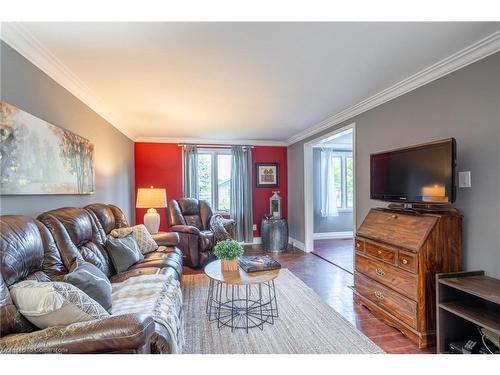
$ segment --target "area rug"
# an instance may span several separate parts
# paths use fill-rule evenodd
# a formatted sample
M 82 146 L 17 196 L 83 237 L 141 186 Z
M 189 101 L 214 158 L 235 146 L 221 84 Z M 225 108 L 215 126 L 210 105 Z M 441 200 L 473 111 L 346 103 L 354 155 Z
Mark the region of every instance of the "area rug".
M 251 329 L 248 333 L 244 330 L 231 331 L 228 327 L 217 328 L 217 322 L 209 322 L 205 310 L 208 288 L 208 279 L 204 274 L 183 276 L 183 282 L 185 337 L 184 354 L 342 354 L 383 353 L 383 351 L 332 308 L 325 303 L 316 293 L 291 272 L 287 269 L 281 269 L 279 277 L 275 280 L 279 312 L 279 318 L 275 319 L 274 325 L 265 324 L 262 331 L 258 328 Z

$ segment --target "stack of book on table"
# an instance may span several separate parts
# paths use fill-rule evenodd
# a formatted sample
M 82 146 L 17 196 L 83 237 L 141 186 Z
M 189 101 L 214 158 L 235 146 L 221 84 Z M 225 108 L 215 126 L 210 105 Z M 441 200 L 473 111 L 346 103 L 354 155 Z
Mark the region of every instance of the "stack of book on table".
M 252 272 L 265 271 L 273 270 L 281 268 L 281 264 L 266 254 L 265 256 L 243 256 L 239 258 L 239 265 L 244 271 L 248 273 Z

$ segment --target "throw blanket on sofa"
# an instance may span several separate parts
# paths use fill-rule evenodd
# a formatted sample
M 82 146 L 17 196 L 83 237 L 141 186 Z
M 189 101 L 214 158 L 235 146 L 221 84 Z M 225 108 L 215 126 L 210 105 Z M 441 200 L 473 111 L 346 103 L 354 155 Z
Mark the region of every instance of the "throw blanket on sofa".
M 126 279 L 124 282 L 112 284 L 112 315 L 118 315 L 130 313 L 138 313 L 150 315 L 156 323 L 161 324 L 168 332 L 172 340 L 171 344 L 171 353 L 180 353 L 184 342 L 183 332 L 182 309 L 182 294 L 179 282 L 171 276 L 163 275 L 144 275 Z

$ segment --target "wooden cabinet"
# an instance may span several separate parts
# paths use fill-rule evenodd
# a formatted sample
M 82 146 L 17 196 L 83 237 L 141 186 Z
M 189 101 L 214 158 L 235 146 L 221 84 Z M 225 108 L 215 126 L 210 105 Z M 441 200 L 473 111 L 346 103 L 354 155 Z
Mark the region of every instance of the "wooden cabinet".
M 410 212 L 392 209 L 372 209 L 358 229 L 355 240 L 355 301 L 367 307 L 374 314 L 399 330 L 417 344 L 420 348 L 434 345 L 436 336 L 435 277 L 436 273 L 455 272 L 460 271 L 462 260 L 462 217 L 457 210 L 449 208 L 443 209 L 421 207 Z
M 466 272 L 442 274 L 437 275 L 437 302 L 438 306 L 437 317 L 437 353 L 448 353 L 450 342 L 472 339 L 479 341 L 478 327 L 484 328 L 496 335 L 500 335 L 500 280 L 485 276 L 483 271 Z

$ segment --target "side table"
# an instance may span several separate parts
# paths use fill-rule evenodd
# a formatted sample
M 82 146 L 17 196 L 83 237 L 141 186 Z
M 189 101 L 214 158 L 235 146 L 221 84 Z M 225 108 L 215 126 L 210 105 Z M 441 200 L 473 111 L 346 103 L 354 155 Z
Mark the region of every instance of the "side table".
M 237 271 L 222 271 L 220 259 L 205 265 L 204 271 L 209 280 L 208 293 L 206 307 L 206 311 L 209 321 L 217 321 L 218 328 L 225 326 L 231 328 L 232 333 L 236 329 L 245 329 L 247 333 L 249 329 L 257 327 L 262 331 L 265 323 L 274 325 L 274 319 L 278 317 L 278 308 L 274 280 L 279 274 L 279 269 L 266 271 L 247 273 L 239 267 Z
M 271 252 L 283 252 L 287 250 L 288 246 L 288 225 L 286 219 L 276 219 L 272 218 L 268 219 L 264 218 L 261 223 L 261 230 L 262 242 L 264 250 Z

